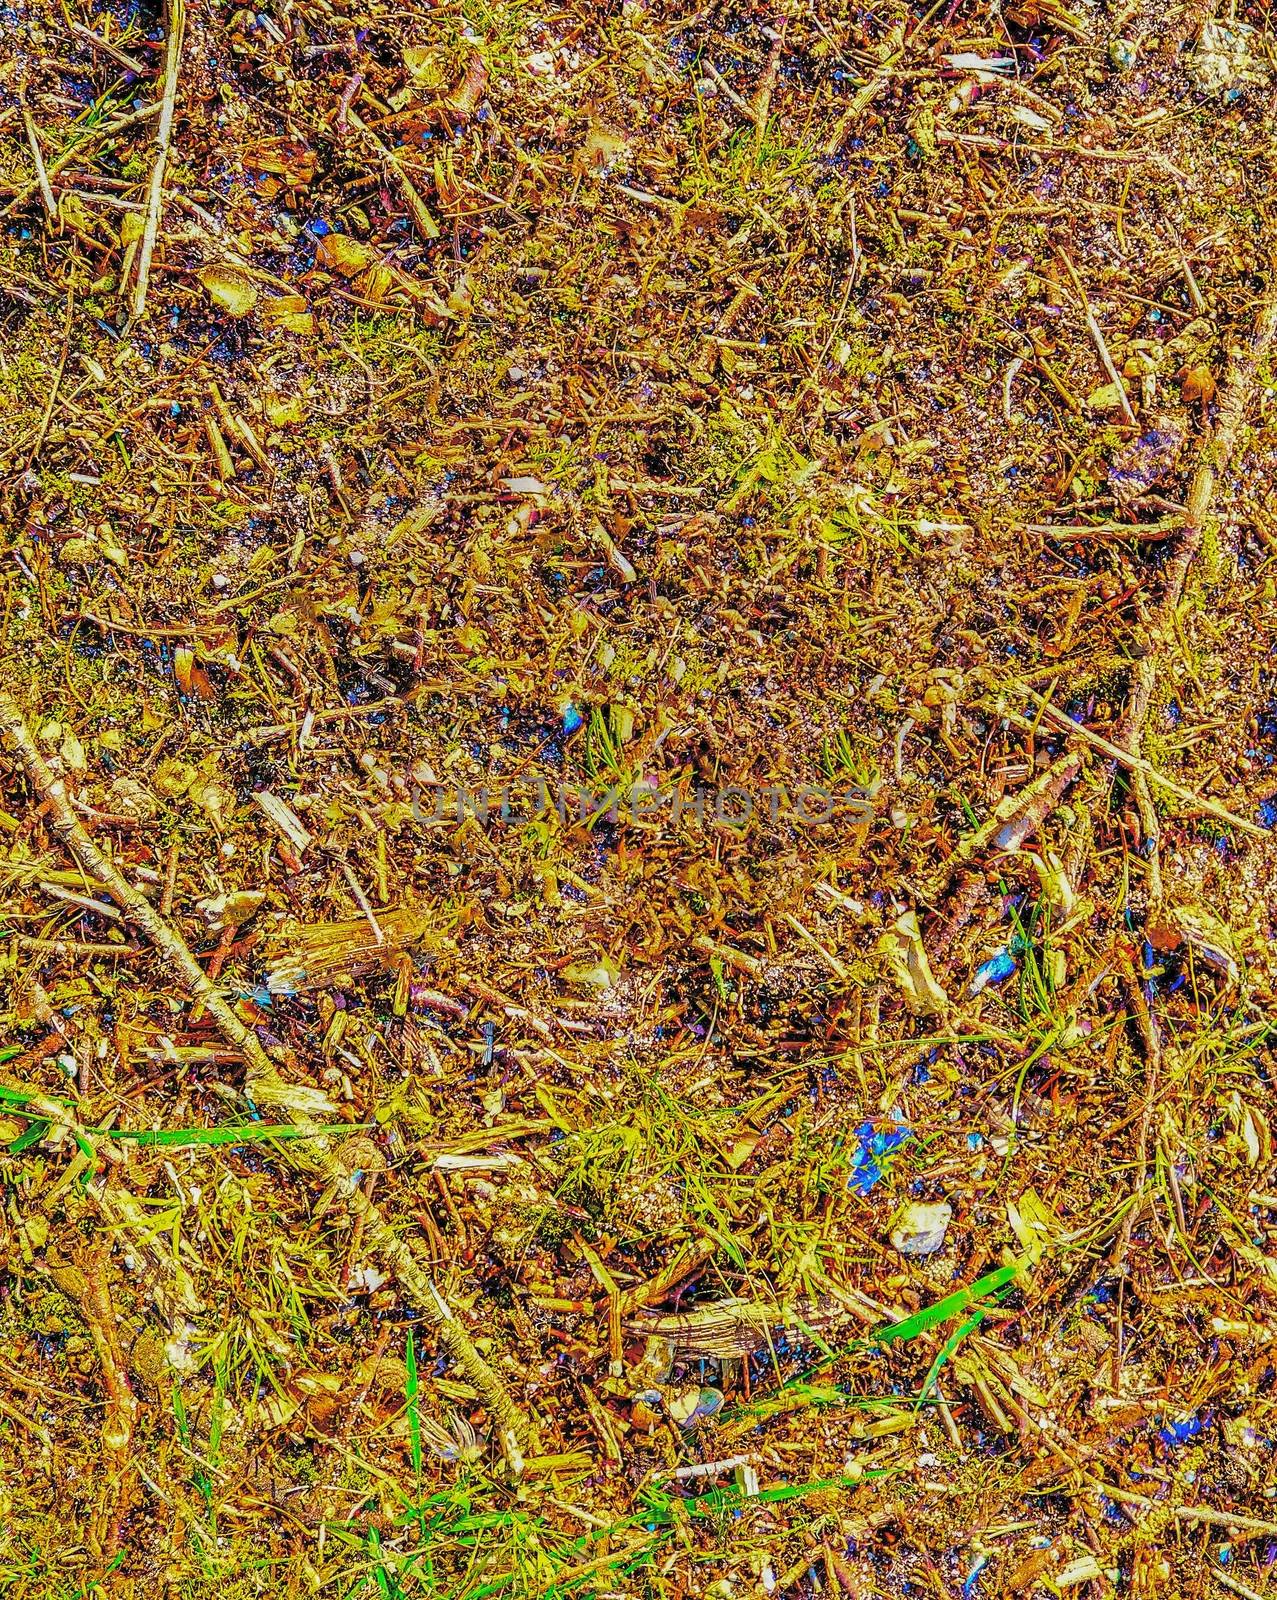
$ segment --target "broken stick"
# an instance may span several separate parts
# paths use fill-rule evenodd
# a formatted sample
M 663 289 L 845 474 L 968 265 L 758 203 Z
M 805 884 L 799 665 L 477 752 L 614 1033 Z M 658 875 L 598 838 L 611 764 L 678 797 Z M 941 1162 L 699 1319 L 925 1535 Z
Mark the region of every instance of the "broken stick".
M 148 191 L 145 223 L 138 253 L 132 312 L 133 318 L 140 319 L 145 311 L 151 264 L 157 240 L 163 205 L 163 189 L 175 110 L 177 83 L 185 21 L 184 0 L 168 0 L 166 45 L 164 77 L 156 139 L 157 149 Z

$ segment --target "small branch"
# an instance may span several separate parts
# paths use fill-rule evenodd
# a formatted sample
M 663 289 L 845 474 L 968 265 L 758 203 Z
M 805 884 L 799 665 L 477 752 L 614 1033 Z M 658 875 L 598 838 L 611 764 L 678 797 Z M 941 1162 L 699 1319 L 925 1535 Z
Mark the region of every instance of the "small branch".
M 118 920 L 121 914 L 115 907 L 106 902 L 76 892 L 51 882 L 39 879 L 37 886 L 42 892 L 53 898 L 61 900 L 82 910 L 107 919 Z
M 1194 311 L 1199 316 L 1208 312 L 1208 306 L 1193 273 L 1191 265 L 1177 234 L 1175 238 L 1176 247 Z
M 52 938 L 48 939 L 18 935 L 13 937 L 18 949 L 31 953 L 64 956 L 96 957 L 101 956 L 131 958 L 141 956 L 147 953 L 143 946 L 90 942 Z
M 1233 351 L 1219 395 L 1214 427 L 1202 441 L 1173 549 L 1166 563 L 1163 593 L 1155 614 L 1142 626 L 1142 646 L 1132 678 L 1125 712 L 1119 727 L 1119 742 L 1129 754 L 1114 756 L 1132 772 L 1132 790 L 1148 843 L 1149 912 L 1159 909 L 1163 892 L 1160 862 L 1158 821 L 1148 785 L 1155 780 L 1175 792 L 1171 784 L 1136 764 L 1142 760 L 1143 732 L 1157 683 L 1158 667 L 1166 641 L 1173 637 L 1189 574 L 1201 548 L 1219 476 L 1231 461 L 1262 364 L 1277 335 L 1277 264 L 1270 246 L 1269 281 L 1248 345 Z M 1257 835 L 1263 831 L 1198 798 L 1196 803 Z
M 46 210 L 51 220 L 56 220 L 58 212 L 57 202 L 53 192 L 40 148 L 37 131 L 33 120 L 24 100 L 21 107 L 24 126 L 36 171 L 37 183 Z
M 74 294 L 72 290 L 68 295 L 64 318 L 63 347 L 34 443 L 27 460 L 28 469 L 33 466 L 41 450 L 56 407 L 70 349 L 70 334 L 74 305 Z
M 882 58 L 869 79 L 858 89 L 823 147 L 823 154 L 829 158 L 838 155 L 861 115 L 887 86 L 903 54 L 903 29 L 896 29 L 888 38 L 886 55 Z M 964 136 L 950 136 L 956 139 Z
M 160 103 L 160 116 L 156 136 L 157 151 L 148 191 L 146 221 L 138 252 L 132 311 L 133 317 L 139 319 L 144 315 L 151 265 L 162 213 L 164 181 L 171 140 L 185 17 L 184 0 L 169 0 L 163 91 Z
M 385 945 L 385 935 L 361 886 L 353 870 L 345 859 L 339 865 L 355 899 L 369 924 L 377 944 Z
M 1243 1597 L 1243 1600 L 1267 1600 L 1264 1596 L 1254 1589 L 1227 1574 L 1221 1568 L 1211 1567 L 1211 1573 L 1217 1582 L 1230 1591 Z
M 1133 427 L 1138 427 L 1138 422 L 1129 400 L 1124 381 L 1114 363 L 1103 334 L 1094 315 L 1084 289 L 1070 259 L 1064 251 L 1060 251 L 1060 257 L 1082 302 L 1088 329 L 1095 344 L 1105 371 L 1118 392 L 1123 412 L 1128 423 Z
M 1253 1533 L 1277 1536 L 1277 1522 L 1256 1518 L 1239 1513 L 1207 1507 L 1180 1506 L 1176 1508 L 1175 1515 L 1179 1520 L 1190 1523 L 1202 1522 L 1213 1526 Z
M 105 1449 L 119 1457 L 127 1452 L 137 1413 L 137 1401 L 130 1384 L 118 1334 L 119 1319 L 115 1311 L 105 1270 L 107 1244 L 95 1256 L 87 1273 L 76 1265 L 55 1260 L 48 1261 L 49 1274 L 59 1289 L 76 1302 L 89 1328 L 102 1371 L 103 1383 L 107 1401 L 102 1422 L 102 1442 Z
M 1166 518 L 1153 523 L 1127 524 L 1110 521 L 1092 524 L 1059 525 L 1055 524 L 1025 524 L 1025 531 L 1054 540 L 1070 542 L 1088 540 L 1111 542 L 1130 540 L 1145 543 L 1160 542 L 1170 537 L 1183 523 L 1183 516 Z
M 98 52 L 105 54 L 127 70 L 139 77 L 147 77 L 151 71 L 148 67 L 80 23 L 71 21 L 68 25 L 71 32 Z
M 366 143 L 379 154 L 393 173 L 415 226 L 424 239 L 433 240 L 441 237 L 439 225 L 413 184 L 397 151 L 383 143 L 351 107 L 346 112 L 348 123 L 362 135 Z
M 745 120 L 753 124 L 755 119 L 753 109 L 747 101 L 735 91 L 712 62 L 706 59 L 701 64 L 705 73 L 724 94 Z
M 1161 608 L 1161 624 L 1164 630 L 1181 602 L 1188 574 L 1200 550 L 1206 522 L 1211 510 L 1219 476 L 1232 460 L 1246 411 L 1255 392 L 1260 368 L 1277 335 L 1277 248 L 1273 248 L 1268 262 L 1269 282 L 1248 342 L 1233 351 L 1218 394 L 1214 427 L 1203 443 L 1186 499 L 1183 535 L 1168 566 L 1165 593 Z
M 333 1112 L 329 1098 L 314 1089 L 284 1085 L 254 1032 L 247 1028 L 198 964 L 187 945 L 93 841 L 72 809 L 62 780 L 53 774 L 37 747 L 18 706 L 8 694 L 0 693 L 0 729 L 15 747 L 34 792 L 47 805 L 52 827 L 85 871 L 104 885 L 129 923 L 138 929 L 170 963 L 179 982 L 189 995 L 204 1006 L 224 1036 L 247 1059 L 249 1093 L 264 1104 L 284 1104 L 315 1119 Z
M 755 127 L 755 141 L 754 154 L 756 159 L 764 136 L 773 93 L 778 77 L 787 23 L 787 19 L 781 21 L 775 33 L 767 63 L 756 91 L 750 110 L 750 115 Z
M 80 137 L 72 140 L 48 167 L 47 172 L 51 181 L 67 167 L 119 133 L 159 114 L 162 108 L 158 101 L 137 111 L 127 113 L 82 132 Z M 18 212 L 39 189 L 38 181 L 34 180 L 22 185 L 0 185 L 0 192 L 11 193 L 13 197 L 0 211 L 0 219 Z M 0 126 L 4 121 L 0 115 Z
M 1149 762 L 1079 724 L 1028 687 L 1024 691 L 1043 708 L 1043 713 L 1063 731 L 1080 739 L 1130 771 L 1143 773 L 1150 782 L 1166 790 L 1202 812 L 1256 837 L 1266 838 L 1269 834 L 1264 827 L 1243 818 L 1159 772 Z

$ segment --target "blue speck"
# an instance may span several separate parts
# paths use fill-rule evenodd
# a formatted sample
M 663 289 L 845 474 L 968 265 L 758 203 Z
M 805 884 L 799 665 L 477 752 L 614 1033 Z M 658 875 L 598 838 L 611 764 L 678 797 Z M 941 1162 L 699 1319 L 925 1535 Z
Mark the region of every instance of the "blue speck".
M 569 735 L 575 732 L 583 726 L 584 718 L 580 711 L 570 703 L 563 708 L 562 719 L 564 732 Z

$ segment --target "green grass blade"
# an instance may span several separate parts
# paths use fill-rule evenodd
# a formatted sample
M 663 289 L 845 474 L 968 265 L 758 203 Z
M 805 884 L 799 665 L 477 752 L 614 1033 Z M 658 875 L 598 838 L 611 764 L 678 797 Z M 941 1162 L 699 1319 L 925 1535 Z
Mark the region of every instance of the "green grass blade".
M 36 1090 L 26 1090 L 0 1085 L 0 1101 L 17 1105 L 27 1104 L 34 1098 L 38 1097 L 57 1105 L 69 1108 L 72 1102 L 54 1095 L 42 1095 Z M 20 1051 L 13 1051 L 12 1055 L 20 1054 Z M 11 1055 L 4 1059 L 12 1059 Z
M 978 1310 L 963 1323 L 945 1342 L 929 1369 L 918 1397 L 915 1403 L 915 1410 L 921 1407 L 928 1397 L 938 1378 L 940 1372 L 946 1363 L 951 1358 L 964 1338 L 982 1323 L 987 1313 L 983 1310 Z
M 419 1400 L 419 1382 L 415 1351 L 415 1342 L 411 1327 L 408 1331 L 405 1354 L 407 1417 L 409 1430 L 412 1466 L 416 1483 L 419 1489 L 422 1469 L 422 1454 Z
M 232 1145 L 263 1140 L 332 1137 L 345 1137 L 355 1132 L 364 1131 L 372 1124 L 306 1125 L 252 1123 L 240 1126 L 220 1126 L 212 1128 L 139 1130 L 109 1129 L 93 1129 L 92 1133 L 118 1141 L 126 1141 L 141 1145 L 173 1148 Z
M 49 1123 L 45 1121 L 34 1121 L 18 1136 L 6 1146 L 10 1154 L 19 1154 L 43 1138 L 49 1127 Z
M 960 1314 L 978 1301 L 1007 1287 L 1019 1274 L 1019 1266 L 1004 1266 L 982 1277 L 973 1284 L 872 1335 L 875 1342 L 888 1343 L 912 1339 Z

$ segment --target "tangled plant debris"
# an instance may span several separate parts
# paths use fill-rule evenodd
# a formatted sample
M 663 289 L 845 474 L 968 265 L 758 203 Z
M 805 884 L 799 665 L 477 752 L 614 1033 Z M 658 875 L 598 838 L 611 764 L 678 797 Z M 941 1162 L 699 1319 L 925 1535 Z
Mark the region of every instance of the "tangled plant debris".
M 1008 3 L 538 7 L 529 0 L 275 0 L 261 12 L 212 0 L 18 0 L 0 13 L 0 1585 L 17 1600 L 330 1595 L 486 1600 L 1269 1595 L 1277 1591 L 1277 1171 L 1271 1130 L 1277 994 L 1277 216 L 1272 25 L 1263 7 Z

